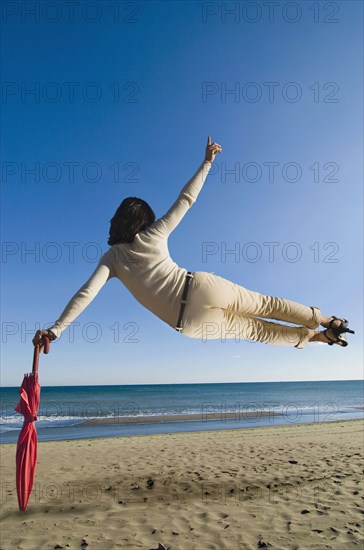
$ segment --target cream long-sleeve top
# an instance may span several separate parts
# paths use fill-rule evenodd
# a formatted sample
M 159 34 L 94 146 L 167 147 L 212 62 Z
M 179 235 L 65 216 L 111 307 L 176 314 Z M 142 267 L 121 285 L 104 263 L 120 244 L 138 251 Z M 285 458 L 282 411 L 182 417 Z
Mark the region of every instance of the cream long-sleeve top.
M 58 320 L 49 329 L 58 337 L 82 312 L 96 296 L 105 283 L 114 277 L 118 278 L 141 304 L 173 328 L 177 324 L 181 300 L 187 269 L 178 266 L 171 258 L 168 247 L 168 237 L 180 222 L 188 210 L 196 200 L 212 165 L 209 161 L 204 161 L 193 176 L 182 189 L 177 199 L 165 215 L 158 219 L 151 225 L 143 231 L 137 233 L 132 243 L 122 243 L 113 245 L 104 253 L 92 275 L 70 300 Z

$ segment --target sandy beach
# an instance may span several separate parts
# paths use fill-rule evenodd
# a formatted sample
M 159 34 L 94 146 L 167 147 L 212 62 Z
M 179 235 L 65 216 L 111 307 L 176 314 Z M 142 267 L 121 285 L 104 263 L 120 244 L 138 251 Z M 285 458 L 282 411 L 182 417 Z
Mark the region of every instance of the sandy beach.
M 241 421 L 241 419 L 246 418 L 257 421 L 258 419 L 266 417 L 270 418 L 283 415 L 272 411 L 266 411 L 261 410 L 253 412 L 238 412 L 200 413 L 184 414 L 145 416 L 114 417 L 110 418 L 94 419 L 90 419 L 83 422 L 83 426 L 92 425 L 128 424 L 153 423 L 180 422 L 188 422 L 201 421 L 206 422 L 215 420 L 222 421 L 231 419 L 237 421 Z
M 363 420 L 235 430 L 149 435 L 88 440 L 45 442 L 39 444 L 36 478 L 27 512 L 18 512 L 15 484 L 15 444 L 1 444 L 1 549 L 71 549 L 86 548 L 92 550 L 122 549 L 227 550 L 266 548 L 287 550 L 310 549 L 316 550 L 362 548 L 364 511 L 363 480 Z

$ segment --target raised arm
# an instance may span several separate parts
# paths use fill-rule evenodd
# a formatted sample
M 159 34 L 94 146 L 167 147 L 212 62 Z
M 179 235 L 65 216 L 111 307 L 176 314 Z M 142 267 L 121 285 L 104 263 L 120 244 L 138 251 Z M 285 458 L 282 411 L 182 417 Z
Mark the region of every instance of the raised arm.
M 171 233 L 180 222 L 189 209 L 196 200 L 201 190 L 217 153 L 223 151 L 220 145 L 216 143 L 211 144 L 211 137 L 208 136 L 207 144 L 205 154 L 205 159 L 193 176 L 182 189 L 178 197 L 166 214 L 157 220 L 152 227 L 159 232 L 167 236 Z
M 44 335 L 49 336 L 51 340 L 58 338 L 65 329 L 80 315 L 96 296 L 107 281 L 114 276 L 112 269 L 104 254 L 100 260 L 96 268 L 89 279 L 85 283 L 74 295 L 68 303 L 59 318 L 52 327 L 46 330 L 37 331 L 33 339 L 33 345 L 42 344 L 42 339 Z

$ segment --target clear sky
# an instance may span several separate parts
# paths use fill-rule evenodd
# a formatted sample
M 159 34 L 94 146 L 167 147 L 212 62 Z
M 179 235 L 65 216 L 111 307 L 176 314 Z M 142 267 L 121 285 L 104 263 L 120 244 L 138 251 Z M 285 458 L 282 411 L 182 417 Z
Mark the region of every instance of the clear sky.
M 198 199 L 169 240 L 171 257 L 188 270 L 212 271 L 250 289 L 321 307 L 324 313 L 347 317 L 356 332 L 347 348 L 312 345 L 302 350 L 234 340 L 203 342 L 183 337 L 139 305 L 117 279 L 112 279 L 69 329 L 51 347 L 51 355 L 41 357 L 40 369 L 42 385 L 161 383 L 352 379 L 362 378 L 362 346 L 363 32 L 363 5 L 361 1 L 329 2 L 259 2 L 142 1 L 134 2 L 3 2 L 2 7 L 2 300 L 2 385 L 18 385 L 32 363 L 32 337 L 37 328 L 45 328 L 56 320 L 71 297 L 90 276 L 107 245 L 109 221 L 122 199 L 129 195 L 145 198 L 160 218 L 202 161 L 208 134 L 223 147 Z

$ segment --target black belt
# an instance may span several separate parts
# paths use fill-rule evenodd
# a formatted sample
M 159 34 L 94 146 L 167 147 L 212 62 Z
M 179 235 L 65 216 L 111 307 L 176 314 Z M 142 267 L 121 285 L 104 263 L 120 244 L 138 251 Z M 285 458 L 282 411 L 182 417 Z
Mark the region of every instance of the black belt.
M 182 332 L 183 329 L 182 324 L 183 316 L 187 301 L 187 297 L 189 288 L 191 281 L 194 276 L 191 272 L 187 272 L 186 277 L 186 279 L 184 287 L 181 301 L 181 305 L 178 319 L 177 324 L 175 328 L 175 330 Z

